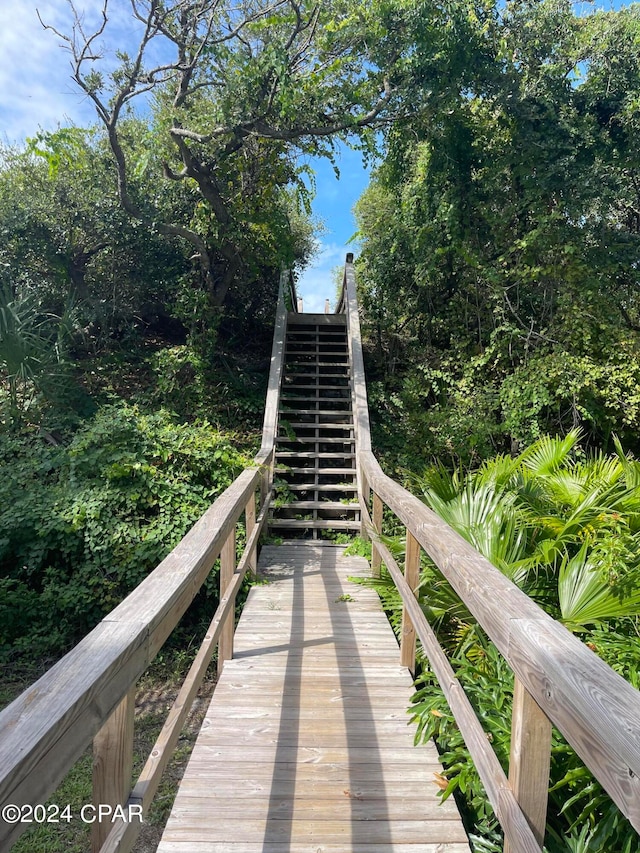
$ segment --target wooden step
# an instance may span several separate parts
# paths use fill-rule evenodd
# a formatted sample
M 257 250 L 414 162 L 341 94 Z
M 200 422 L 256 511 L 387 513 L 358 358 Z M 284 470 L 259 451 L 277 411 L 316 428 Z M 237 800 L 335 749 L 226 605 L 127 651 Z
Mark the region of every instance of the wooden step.
M 339 403 L 346 403 L 348 406 L 344 409 L 302 409 L 298 407 L 294 409 L 284 409 L 281 407 L 277 410 L 282 414 L 286 415 L 295 413 L 297 415 L 321 415 L 346 416 L 351 414 L 351 400 L 345 397 L 334 402 Z
M 276 467 L 273 472 L 277 474 L 308 474 L 316 472 L 318 476 L 342 476 L 355 475 L 356 471 L 355 467 L 351 468 L 327 468 L 315 469 L 311 466 L 307 467 Z M 325 484 L 329 486 L 334 484 Z M 301 454 L 293 454 L 298 456 Z
M 315 365 L 308 364 L 303 368 L 297 368 L 293 370 L 286 369 L 284 375 L 284 382 L 294 379 L 300 380 L 304 378 L 310 376 L 317 380 L 337 379 L 342 380 L 349 379 L 349 369 L 347 365 L 344 369 L 341 365 L 331 365 L 335 369 L 331 372 L 319 372 L 319 369 L 313 372 L 309 369 Z M 330 385 L 335 385 L 335 382 L 331 382 Z M 336 372 L 336 367 L 339 370 Z
M 314 427 L 341 428 L 343 429 L 352 426 L 353 422 L 352 414 L 350 410 L 337 410 L 324 412 L 303 410 L 296 408 L 280 410 L 280 423 L 295 424 L 299 427 L 308 429 Z M 346 420 L 328 420 L 322 421 L 317 418 L 331 418 L 335 419 L 338 418 Z M 312 418 L 315 416 L 317 420 L 296 420 L 300 417 L 305 418 Z
M 338 324 L 320 325 L 307 324 L 310 328 L 304 328 L 299 325 L 287 329 L 287 336 L 294 335 L 311 335 L 334 336 L 341 336 L 346 338 L 346 325 Z
M 276 460 L 289 457 L 297 458 L 341 459 L 355 458 L 355 453 L 349 452 L 338 453 L 324 452 L 315 453 L 311 451 L 281 450 L 276 450 Z
M 304 483 L 306 484 L 293 484 L 287 483 L 286 488 L 290 491 L 305 491 L 328 492 L 333 492 L 342 491 L 346 492 L 357 493 L 357 485 L 340 483 L 332 484 Z M 306 471 L 309 469 L 300 469 Z
M 299 435 L 294 438 L 289 438 L 285 435 L 279 435 L 276 440 L 279 445 L 282 444 L 352 444 L 355 442 L 355 438 L 326 438 L 325 436 L 303 435 Z
M 280 402 L 285 403 L 295 402 L 297 400 L 307 403 L 336 403 L 351 403 L 351 388 L 348 383 L 344 385 L 284 385 L 280 394 Z M 330 397 L 325 394 L 322 396 L 318 395 L 313 397 L 308 394 L 291 394 L 291 391 L 326 391 L 330 391 L 333 395 L 340 391 L 342 396 Z
M 278 518 L 269 520 L 269 525 L 270 529 L 276 528 L 293 529 L 330 529 L 353 530 L 360 530 L 360 520 L 328 519 L 311 519 L 307 520 Z
M 348 503 L 343 503 L 340 501 L 327 501 L 305 500 L 302 500 L 289 503 L 278 504 L 275 510 L 291 510 L 295 511 L 303 509 L 327 510 L 338 511 L 360 511 L 360 506 L 358 502 Z
M 342 314 L 322 313 L 305 313 L 289 312 L 287 318 L 287 328 L 303 325 L 321 327 L 329 326 L 346 328 L 346 315 Z
M 339 423 L 333 422 L 310 422 L 290 421 L 285 419 L 286 423 L 293 429 L 299 428 L 304 429 L 340 429 L 345 430 L 354 428 L 352 422 Z M 289 414 L 299 414 L 299 412 L 297 411 Z M 335 415 L 335 412 L 331 412 L 330 415 Z
M 311 377 L 316 381 L 312 382 L 306 375 L 300 375 L 293 373 L 285 376 L 283 380 L 281 391 L 308 391 L 313 390 L 350 392 L 350 378 L 347 374 L 333 377 L 333 381 L 326 381 L 328 377 L 311 374 Z
M 314 349 L 301 342 L 294 345 L 301 347 L 304 346 L 304 350 L 298 349 L 294 350 L 287 348 L 285 351 L 285 355 L 307 355 L 315 357 L 316 355 L 342 357 L 348 356 L 348 351 L 344 350 L 337 351 L 321 350 L 319 349 L 326 344 L 318 343 Z
M 312 362 L 304 361 L 285 361 L 284 365 L 285 373 L 291 367 L 309 367 L 310 362 L 315 367 L 344 367 L 345 371 L 349 366 L 349 361 L 316 361 Z M 299 373 L 296 370 L 296 375 Z

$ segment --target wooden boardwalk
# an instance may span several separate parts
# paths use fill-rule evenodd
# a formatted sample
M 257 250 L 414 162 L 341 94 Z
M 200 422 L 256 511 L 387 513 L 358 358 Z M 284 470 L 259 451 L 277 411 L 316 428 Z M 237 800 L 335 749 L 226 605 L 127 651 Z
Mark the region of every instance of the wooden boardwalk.
M 361 558 L 341 556 L 343 549 L 334 545 L 305 543 L 263 547 L 259 567 L 267 582 L 252 588 L 236 632 L 234 658 L 225 665 L 179 791 L 157 853 L 462 853 L 470 850 L 453 797 L 440 806 L 433 774 L 442 771 L 433 745 L 414 746 L 407 710 L 413 689 L 409 673 L 398 665 L 398 646 L 375 592 L 349 581 L 348 577 L 368 573 L 368 563 Z

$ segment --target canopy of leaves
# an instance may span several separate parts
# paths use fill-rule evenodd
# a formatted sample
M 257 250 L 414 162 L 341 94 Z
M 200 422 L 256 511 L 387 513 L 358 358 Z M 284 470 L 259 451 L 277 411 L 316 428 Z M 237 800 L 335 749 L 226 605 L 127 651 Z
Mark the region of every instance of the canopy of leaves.
M 287 0 L 244 0 L 240 3 L 215 0 L 131 0 L 126 50 L 118 44 L 120 18 L 115 3 L 104 0 L 100 13 L 87 14 L 72 0 L 67 31 L 55 31 L 70 52 L 75 83 L 90 97 L 106 130 L 115 168 L 120 202 L 129 215 L 153 231 L 188 242 L 198 267 L 199 283 L 212 308 L 222 306 L 229 292 L 258 274 L 266 261 L 273 269 L 303 259 L 311 245 L 296 238 L 289 215 L 292 187 L 303 207 L 309 203 L 296 158 L 300 152 L 331 156 L 335 135 L 355 136 L 365 149 L 374 143 L 366 130 L 375 127 L 391 105 L 393 89 L 381 65 L 393 65 L 399 51 L 382 38 L 378 7 L 344 0 L 310 3 Z M 136 155 L 128 150 L 126 113 L 136 105 L 150 113 L 143 144 Z M 186 204 L 168 208 L 161 201 L 164 193 L 181 197 Z M 160 188 L 160 200 L 152 192 L 139 193 L 150 184 Z
M 442 37 L 460 46 L 430 53 L 422 28 L 415 25 L 411 66 L 421 74 L 411 114 L 386 135 L 386 156 L 356 209 L 362 246 L 360 278 L 374 368 L 386 383 L 379 402 L 393 424 L 403 417 L 414 454 L 481 456 L 533 440 L 545 431 L 582 427 L 592 444 L 608 444 L 614 431 L 635 448 L 640 422 L 637 387 L 640 380 L 638 258 L 640 243 L 637 101 L 640 90 L 640 12 L 637 6 L 610 12 L 577 12 L 571 4 L 546 0 L 482 6 L 465 1 L 448 10 Z M 462 62 L 463 44 L 472 52 L 472 62 Z

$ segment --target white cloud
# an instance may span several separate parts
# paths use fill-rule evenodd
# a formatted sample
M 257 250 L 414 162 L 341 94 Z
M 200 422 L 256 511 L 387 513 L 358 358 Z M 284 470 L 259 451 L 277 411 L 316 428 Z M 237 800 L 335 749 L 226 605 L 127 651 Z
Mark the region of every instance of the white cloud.
M 71 79 L 72 70 L 69 51 L 65 50 L 63 40 L 53 32 L 44 28 L 38 18 L 37 9 L 43 22 L 65 34 L 71 33 L 72 17 L 67 0 L 19 0 L 10 4 L 5 1 L 0 8 L 0 134 L 10 142 L 21 142 L 27 136 L 34 135 L 38 128 L 53 129 L 59 125 L 76 124 L 83 126 L 96 123 L 98 119 L 92 104 Z M 132 19 L 128 4 L 111 3 L 110 20 L 103 38 L 96 42 L 95 48 L 105 55 L 106 68 L 113 67 L 115 50 L 136 50 L 138 25 Z M 99 21 L 102 4 L 92 0 L 78 3 L 78 8 L 87 10 L 82 19 L 85 32 L 92 33 Z
M 43 28 L 37 17 L 35 3 L 27 2 L 8 5 L 0 9 L 0 127 L 3 135 L 11 142 L 21 141 L 25 136 L 33 135 L 39 126 L 53 128 L 59 123 L 74 122 L 86 122 L 93 113 L 84 97 L 74 88 L 68 54 L 60 46 L 61 38 Z M 60 0 L 44 0 L 36 5 L 43 20 L 55 27 L 65 28 L 64 3 Z
M 353 251 L 345 246 L 334 243 L 326 243 L 320 242 L 319 250 L 314 260 L 303 272 L 297 285 L 297 292 L 303 299 L 305 312 L 318 313 L 323 313 L 327 297 L 333 310 L 336 296 L 336 287 L 333 273 L 334 267 L 343 267 L 347 251 Z

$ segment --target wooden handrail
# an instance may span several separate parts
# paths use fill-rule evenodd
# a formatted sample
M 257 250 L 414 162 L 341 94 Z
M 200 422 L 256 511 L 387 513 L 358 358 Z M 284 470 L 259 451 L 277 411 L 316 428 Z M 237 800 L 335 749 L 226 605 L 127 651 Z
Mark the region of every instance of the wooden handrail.
M 222 493 L 159 566 L 58 663 L 0 713 L 0 804 L 33 805 L 45 802 L 94 738 L 94 803 L 148 807 L 217 644 L 221 641 L 220 659 L 231 654 L 235 599 L 247 570 L 255 571 L 258 539 L 267 517 L 270 500 L 287 320 L 285 289 L 293 286 L 289 273 L 281 274 L 261 447 L 252 464 Z M 224 554 L 220 602 L 198 654 L 134 790 L 129 794 L 133 711 L 132 688 L 167 639 L 198 592 L 220 555 Z M 128 853 L 140 829 L 139 821 L 93 824 L 92 851 Z M 0 822 L 0 850 L 7 851 L 29 824 Z M 247 543 L 239 563 L 235 566 L 236 524 L 245 514 Z
M 404 607 L 452 709 L 505 834 L 506 851 L 540 851 L 543 841 L 549 780 L 551 722 L 558 728 L 636 829 L 640 831 L 640 693 L 566 629 L 547 614 L 466 541 L 418 499 L 383 472 L 371 449 L 368 411 L 353 256 L 347 256 L 340 308 L 346 313 L 350 347 L 359 490 L 365 535 L 372 537 L 374 572 L 384 561 L 399 590 Z M 470 705 L 459 695 L 461 690 L 412 591 L 386 547 L 380 541 L 383 504 L 390 509 L 437 566 L 511 667 L 516 677 L 512 731 L 511 766 L 507 785 L 486 737 L 478 737 L 477 722 L 471 722 Z M 368 512 L 370 491 L 373 495 L 373 521 Z

